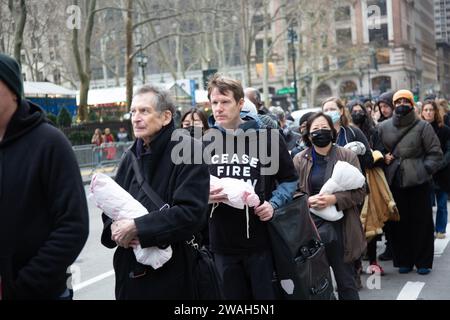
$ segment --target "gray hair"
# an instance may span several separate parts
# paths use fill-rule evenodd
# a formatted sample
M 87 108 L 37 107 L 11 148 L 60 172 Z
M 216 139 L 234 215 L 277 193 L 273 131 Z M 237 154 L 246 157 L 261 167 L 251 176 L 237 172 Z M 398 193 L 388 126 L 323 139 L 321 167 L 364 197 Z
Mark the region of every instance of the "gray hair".
M 285 118 L 285 114 L 284 110 L 280 107 L 270 107 L 269 110 L 269 112 L 276 116 L 279 121 L 283 121 Z
M 168 110 L 174 115 L 175 113 L 175 105 L 169 91 L 160 88 L 154 85 L 148 84 L 138 88 L 133 97 L 144 94 L 151 93 L 153 94 L 154 103 L 156 111 L 161 112 Z

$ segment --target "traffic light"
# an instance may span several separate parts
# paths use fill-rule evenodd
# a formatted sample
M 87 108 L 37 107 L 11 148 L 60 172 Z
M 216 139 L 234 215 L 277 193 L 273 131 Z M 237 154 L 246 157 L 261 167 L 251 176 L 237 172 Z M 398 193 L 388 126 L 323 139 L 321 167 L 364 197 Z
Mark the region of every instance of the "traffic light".
M 208 83 L 211 77 L 219 71 L 216 69 L 207 69 L 202 71 L 203 77 L 203 89 L 206 90 L 208 85 Z

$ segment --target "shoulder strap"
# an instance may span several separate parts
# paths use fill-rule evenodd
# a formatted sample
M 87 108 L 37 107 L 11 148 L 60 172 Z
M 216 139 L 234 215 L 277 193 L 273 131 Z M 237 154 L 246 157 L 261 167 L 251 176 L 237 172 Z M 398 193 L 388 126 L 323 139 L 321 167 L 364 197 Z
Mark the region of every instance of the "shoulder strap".
M 160 211 L 166 208 L 169 208 L 170 206 L 162 200 L 158 194 L 152 189 L 148 183 L 144 178 L 142 174 L 136 157 L 133 153 L 134 152 L 130 152 L 132 163 L 133 169 L 135 173 L 135 176 L 139 185 L 143 190 L 144 192 L 156 206 L 160 208 Z
M 400 137 L 394 144 L 391 149 L 390 153 L 393 154 L 393 153 L 398 145 L 403 139 L 407 134 L 409 132 L 421 121 L 416 119 L 414 123 L 406 130 L 403 133 Z

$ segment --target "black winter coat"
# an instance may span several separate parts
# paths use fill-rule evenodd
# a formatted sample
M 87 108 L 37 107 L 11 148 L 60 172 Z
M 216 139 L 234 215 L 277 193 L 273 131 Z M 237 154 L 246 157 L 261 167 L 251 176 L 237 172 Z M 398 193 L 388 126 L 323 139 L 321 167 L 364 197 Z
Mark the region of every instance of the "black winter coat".
M 56 299 L 66 290 L 67 269 L 75 260 L 86 242 L 88 234 L 88 212 L 85 194 L 78 165 L 69 142 L 61 132 L 48 123 L 42 111 L 38 106 L 23 101 L 13 116 L 8 126 L 3 140 L 0 144 L 0 272 L 3 284 L 3 299 Z
M 139 240 L 143 248 L 171 245 L 173 252 L 171 259 L 161 267 L 155 270 L 151 267 L 140 264 L 136 261 L 133 250 L 118 247 L 114 256 L 114 267 L 116 279 L 116 286 L 115 291 L 117 299 L 194 299 L 191 272 L 192 252 L 186 243 L 206 225 L 206 210 L 208 206 L 209 190 L 209 174 L 208 167 L 204 164 L 183 164 L 175 165 L 170 157 L 177 142 L 170 140 L 174 127 L 173 122 L 160 131 L 151 143 L 149 152 L 143 152 L 142 140 L 138 139 L 124 157 L 116 176 L 116 182 L 147 208 L 149 214 L 139 218 L 135 219 Z M 131 162 L 131 152 L 136 155 L 144 177 L 153 189 L 170 208 L 159 211 L 138 185 Z M 116 243 L 111 240 L 111 220 L 103 213 L 104 228 L 101 240 L 103 245 L 109 248 L 116 248 Z M 201 143 L 188 137 L 189 141 L 201 148 Z M 144 276 L 136 278 L 131 277 L 130 273 Z

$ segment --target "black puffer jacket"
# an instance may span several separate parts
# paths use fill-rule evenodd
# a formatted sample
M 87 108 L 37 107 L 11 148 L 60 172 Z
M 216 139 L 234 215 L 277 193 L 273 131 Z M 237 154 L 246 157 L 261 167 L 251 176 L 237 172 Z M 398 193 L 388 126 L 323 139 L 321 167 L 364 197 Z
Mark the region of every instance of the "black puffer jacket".
M 78 165 L 69 142 L 60 131 L 48 124 L 43 111 L 37 106 L 23 100 L 9 124 L 4 138 L 0 145 L 0 269 L 3 287 L 3 299 L 57 299 L 66 289 L 67 268 L 75 261 L 86 241 L 88 233 L 88 212 L 85 194 Z
M 117 248 L 114 257 L 114 267 L 116 279 L 116 286 L 115 291 L 117 299 L 194 299 L 193 293 L 190 264 L 192 256 L 186 243 L 206 225 L 206 210 L 208 206 L 209 188 L 209 174 L 208 167 L 204 164 L 174 164 L 172 157 L 172 152 L 177 142 L 170 139 L 175 128 L 173 122 L 167 126 L 163 128 L 150 144 L 150 151 L 144 153 L 141 140 L 137 140 L 125 156 L 117 172 L 115 181 L 146 207 L 149 213 L 142 217 L 135 219 L 139 240 L 143 248 L 171 245 L 173 252 L 171 259 L 160 268 L 155 270 L 148 266 L 144 266 L 136 261 L 134 253 L 132 249 Z M 170 208 L 159 211 L 138 185 L 131 162 L 131 152 L 137 156 L 143 175 L 152 188 Z M 104 228 L 101 240 L 103 245 L 109 248 L 116 248 L 116 243 L 111 240 L 111 219 L 103 214 Z M 201 151 L 202 147 L 201 142 L 185 137 L 190 141 Z M 135 278 L 130 277 L 131 272 L 138 274 L 146 273 L 143 277 Z

